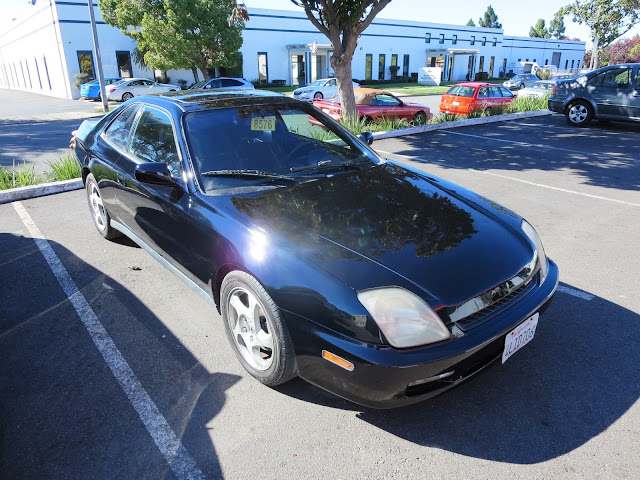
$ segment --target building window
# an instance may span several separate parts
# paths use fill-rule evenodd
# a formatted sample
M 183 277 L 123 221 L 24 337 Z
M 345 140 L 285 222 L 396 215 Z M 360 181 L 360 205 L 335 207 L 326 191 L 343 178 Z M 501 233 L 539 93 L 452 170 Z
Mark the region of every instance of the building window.
M 120 77 L 125 78 L 132 78 L 131 56 L 129 51 L 116 51 L 116 56 L 119 74 Z
M 575 68 L 574 67 L 574 64 L 575 60 L 572 60 L 571 63 L 571 69 Z
M 409 72 L 409 55 L 404 55 L 403 62 L 403 76 L 407 76 L 408 78 Z
M 31 76 L 29 67 L 28 62 L 29 61 L 25 59 L 24 63 L 26 68 L 27 74 L 27 76 L 29 80 L 30 88 L 33 89 L 32 77 Z
M 426 33 L 425 36 L 425 43 L 430 43 L 431 39 L 431 33 Z
M 491 56 L 490 59 L 489 73 L 489 77 L 493 78 L 494 74 L 494 68 L 495 60 L 495 56 Z
M 507 63 L 507 59 L 503 59 L 502 72 L 500 72 L 500 76 L 501 78 L 504 77 L 507 72 L 506 73 Z
M 267 52 L 258 52 L 258 65 L 259 83 L 268 83 L 268 73 Z
M 444 44 L 444 40 L 445 38 L 444 34 L 440 34 L 439 39 L 439 44 Z
M 392 54 L 391 62 L 391 66 L 394 67 L 394 66 L 398 66 L 398 55 L 396 54 Z M 399 68 L 397 69 L 391 69 L 390 67 L 390 70 L 392 74 L 392 78 L 396 78 L 397 77 Z
M 481 56 L 479 61 L 479 65 L 478 72 L 484 72 L 484 61 L 485 57 L 483 56 Z
M 533 61 L 535 64 L 537 61 L 537 59 L 534 58 Z
M 453 35 L 452 38 L 452 43 L 453 45 L 457 44 L 457 35 Z
M 38 78 L 40 89 L 41 91 L 42 89 L 42 82 L 38 65 L 37 58 L 34 57 L 34 62 L 36 69 L 36 71 Z
M 45 70 L 45 72 L 48 84 L 49 90 L 53 90 L 52 89 L 48 68 L 48 67 L 46 59 L 46 56 L 43 55 L 43 62 Z
M 565 62 L 565 70 L 569 69 L 568 68 L 568 58 Z
M 20 64 L 23 81 L 24 87 L 25 88 L 27 87 L 26 80 L 26 78 L 24 70 L 23 62 L 21 61 L 20 60 Z
M 518 62 L 521 62 L 521 58 L 518 58 Z
M 482 37 L 482 46 L 486 46 L 486 37 Z
M 367 80 L 371 80 L 372 78 L 372 54 L 367 54 L 366 56 L 365 69 L 365 79 Z
M 470 45 L 475 45 L 475 36 L 471 36 Z
M 384 80 L 385 76 L 385 65 L 386 61 L 385 54 L 379 54 L 379 68 L 378 79 L 380 80 Z
M 580 60 L 577 60 L 576 69 L 579 73 L 580 67 Z
M 93 58 L 93 55 L 91 51 L 77 51 L 77 55 L 79 66 L 80 73 L 86 74 L 91 78 L 95 78 Z
M 495 37 L 493 37 L 492 45 L 495 46 L 497 45 L 497 38 Z

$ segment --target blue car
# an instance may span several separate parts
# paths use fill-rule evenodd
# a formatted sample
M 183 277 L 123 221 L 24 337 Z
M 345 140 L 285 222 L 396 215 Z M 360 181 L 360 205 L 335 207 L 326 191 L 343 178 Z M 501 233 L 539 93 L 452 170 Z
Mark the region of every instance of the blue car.
M 97 79 L 90 82 L 81 85 L 80 89 L 80 93 L 81 97 L 85 97 L 89 99 L 101 100 L 99 82 Z M 112 78 L 105 78 L 105 85 L 110 85 L 122 79 L 119 77 Z

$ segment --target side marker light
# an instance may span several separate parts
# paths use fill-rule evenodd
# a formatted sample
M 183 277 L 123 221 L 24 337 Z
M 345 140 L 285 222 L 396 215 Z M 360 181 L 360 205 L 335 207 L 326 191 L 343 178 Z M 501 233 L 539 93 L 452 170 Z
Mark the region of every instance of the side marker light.
M 350 362 L 330 352 L 323 350 L 322 353 L 322 357 L 330 362 L 335 364 L 349 371 L 354 371 L 354 365 Z

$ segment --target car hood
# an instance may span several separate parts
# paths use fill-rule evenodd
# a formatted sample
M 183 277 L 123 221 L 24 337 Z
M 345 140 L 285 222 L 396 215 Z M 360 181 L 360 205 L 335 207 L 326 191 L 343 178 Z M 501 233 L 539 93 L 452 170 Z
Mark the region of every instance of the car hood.
M 230 206 L 267 232 L 280 238 L 286 248 L 295 250 L 357 290 L 393 285 L 397 285 L 427 294 L 432 305 L 456 305 L 512 277 L 534 257 L 533 249 L 521 233 L 499 218 L 503 213 L 483 207 L 481 199 L 468 191 L 464 196 L 448 188 L 447 183 L 432 179 L 389 163 L 301 184 L 229 198 Z

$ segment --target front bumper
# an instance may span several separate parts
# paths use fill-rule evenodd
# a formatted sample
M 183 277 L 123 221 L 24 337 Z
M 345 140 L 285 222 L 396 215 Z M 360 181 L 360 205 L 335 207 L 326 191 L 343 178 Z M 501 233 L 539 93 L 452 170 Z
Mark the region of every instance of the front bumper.
M 549 273 L 544 283 L 539 285 L 498 316 L 467 332 L 457 338 L 429 346 L 401 350 L 356 342 L 325 327 L 289 312 L 283 312 L 296 350 L 296 358 L 300 377 L 319 387 L 353 402 L 372 408 L 393 408 L 418 402 L 442 393 L 458 385 L 483 370 L 501 357 L 507 334 L 534 314 L 545 310 L 558 285 L 559 273 L 556 264 L 549 260 Z M 348 371 L 323 359 L 321 354 L 324 349 L 347 360 L 355 365 L 354 371 Z M 413 387 L 409 383 L 425 379 L 434 379 Z

